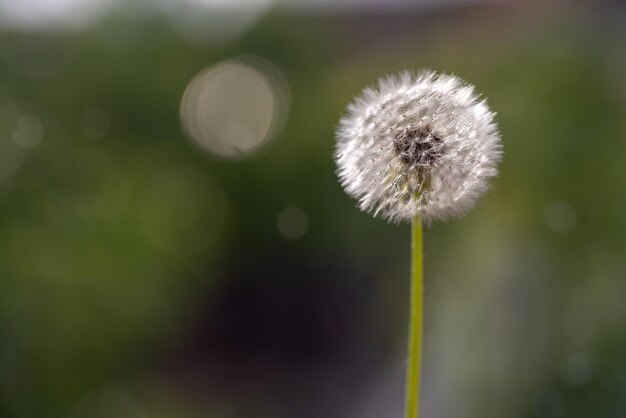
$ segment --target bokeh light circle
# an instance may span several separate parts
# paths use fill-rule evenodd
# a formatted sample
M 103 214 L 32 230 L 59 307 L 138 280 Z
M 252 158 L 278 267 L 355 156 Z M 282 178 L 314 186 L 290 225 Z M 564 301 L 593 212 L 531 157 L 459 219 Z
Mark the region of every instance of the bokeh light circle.
M 204 70 L 189 83 L 183 95 L 180 108 L 181 124 L 188 137 L 205 151 L 224 158 L 239 158 L 249 155 L 267 142 L 280 130 L 286 119 L 288 104 L 288 96 L 286 83 L 278 70 L 266 61 L 256 58 L 225 61 Z
M 309 224 L 309 220 L 307 215 L 300 207 L 287 207 L 279 213 L 276 220 L 276 224 L 279 234 L 288 240 L 297 240 L 303 237 L 307 232 Z

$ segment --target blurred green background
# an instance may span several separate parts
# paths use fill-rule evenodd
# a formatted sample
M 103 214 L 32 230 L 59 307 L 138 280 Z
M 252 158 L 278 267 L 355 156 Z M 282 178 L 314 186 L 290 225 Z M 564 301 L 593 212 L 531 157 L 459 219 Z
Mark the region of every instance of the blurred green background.
M 476 84 L 498 115 L 506 154 L 493 188 L 467 217 L 426 230 L 426 315 L 422 414 L 426 418 L 626 417 L 626 7 L 618 1 L 336 1 L 194 1 L 0 0 L 0 417 L 46 417 L 377 418 L 401 417 L 409 268 L 409 229 L 361 214 L 337 184 L 332 157 L 334 127 L 352 96 L 384 74 L 425 67 L 452 72 Z

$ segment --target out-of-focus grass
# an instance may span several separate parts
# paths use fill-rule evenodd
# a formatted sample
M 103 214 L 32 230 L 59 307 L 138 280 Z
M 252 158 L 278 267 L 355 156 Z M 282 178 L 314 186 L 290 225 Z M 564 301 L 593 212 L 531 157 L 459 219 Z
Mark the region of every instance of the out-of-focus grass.
M 623 162 L 626 156 L 623 79 L 626 61 L 617 18 L 597 11 L 593 19 L 576 15 L 523 18 L 497 8 L 468 13 L 451 11 L 428 15 L 316 18 L 270 15 L 242 37 L 222 44 L 188 43 L 159 20 L 135 23 L 107 20 L 80 33 L 3 33 L 0 42 L 0 348 L 0 415 L 9 417 L 58 416 L 347 416 L 372 400 L 388 371 L 402 368 L 408 261 L 408 228 L 387 225 L 359 212 L 338 186 L 331 158 L 334 126 L 350 97 L 384 73 L 425 66 L 455 73 L 475 83 L 499 115 L 505 150 L 501 173 L 492 190 L 467 218 L 426 230 L 426 350 L 424 383 L 426 416 L 500 417 L 619 416 L 624 413 L 624 275 L 626 184 Z M 205 66 L 243 54 L 258 55 L 274 63 L 288 79 L 291 95 L 290 118 L 281 134 L 255 155 L 236 163 L 201 154 L 182 137 L 177 108 L 186 83 Z M 276 215 L 289 206 L 303 208 L 310 226 L 303 240 L 288 242 L 276 232 Z M 22 115 L 37 117 L 45 130 L 40 145 L 22 149 L 11 138 Z M 89 138 L 81 124 L 86 108 L 104 109 L 111 122 L 101 138 Z M 401 407 L 402 392 L 384 401 L 390 417 Z

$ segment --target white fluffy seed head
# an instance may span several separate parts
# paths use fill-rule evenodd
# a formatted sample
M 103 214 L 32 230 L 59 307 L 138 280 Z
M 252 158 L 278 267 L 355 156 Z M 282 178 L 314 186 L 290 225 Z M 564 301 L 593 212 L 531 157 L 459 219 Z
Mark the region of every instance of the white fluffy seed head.
M 346 192 L 358 200 L 360 209 L 394 222 L 409 221 L 418 215 L 428 223 L 462 215 L 472 207 L 477 197 L 488 188 L 488 180 L 497 175 L 497 166 L 502 154 L 499 134 L 494 118 L 485 101 L 478 98 L 473 86 L 452 75 L 437 74 L 431 71 L 423 71 L 415 75 L 408 72 L 380 79 L 375 87 L 365 89 L 348 107 L 348 113 L 340 120 L 336 135 L 335 159 L 339 178 Z

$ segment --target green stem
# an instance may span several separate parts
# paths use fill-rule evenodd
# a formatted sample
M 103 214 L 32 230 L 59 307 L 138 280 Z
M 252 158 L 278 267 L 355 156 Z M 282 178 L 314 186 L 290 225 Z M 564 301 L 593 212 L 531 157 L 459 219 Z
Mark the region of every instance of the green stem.
M 419 414 L 419 401 L 420 383 L 422 324 L 423 300 L 423 274 L 422 223 L 420 218 L 416 216 L 413 220 L 412 225 L 412 260 L 410 294 L 410 310 L 407 363 L 406 384 L 405 418 L 418 418 Z

